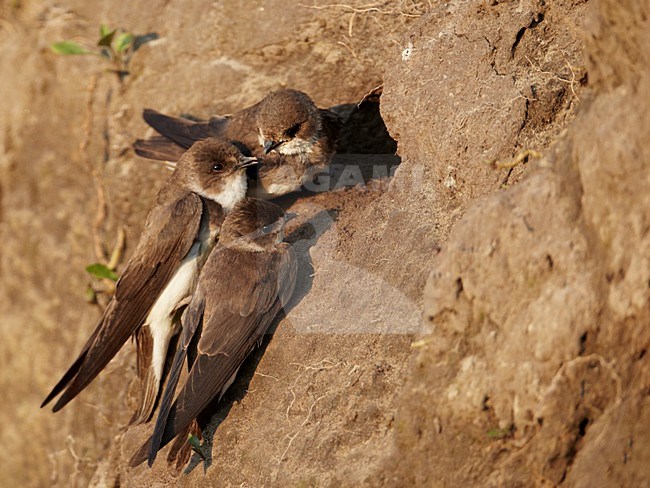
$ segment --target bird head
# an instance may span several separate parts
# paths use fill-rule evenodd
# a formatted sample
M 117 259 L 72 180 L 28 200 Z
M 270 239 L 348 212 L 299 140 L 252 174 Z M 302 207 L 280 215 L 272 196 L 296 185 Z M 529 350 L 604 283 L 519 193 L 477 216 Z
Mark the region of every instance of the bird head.
M 204 197 L 217 202 L 227 211 L 231 210 L 237 202 L 244 198 L 247 189 L 246 168 L 257 163 L 257 159 L 244 156 L 235 145 L 227 141 L 214 138 L 208 138 L 194 143 L 191 147 L 181 158 L 177 164 L 176 172 L 180 175 L 188 189 Z
M 268 94 L 260 103 L 256 120 L 259 131 L 259 140 L 265 154 L 275 151 L 287 155 L 294 155 L 309 152 L 317 137 L 318 132 L 321 128 L 321 123 L 319 111 L 312 100 L 305 93 L 292 89 L 282 89 Z

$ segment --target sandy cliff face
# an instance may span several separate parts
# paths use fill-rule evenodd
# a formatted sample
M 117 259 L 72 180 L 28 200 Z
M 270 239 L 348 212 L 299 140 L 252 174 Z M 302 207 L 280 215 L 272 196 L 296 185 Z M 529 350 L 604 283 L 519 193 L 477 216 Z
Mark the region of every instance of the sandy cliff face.
M 279 1 L 191 4 L 179 1 L 111 3 L 110 8 L 69 0 L 64 3 L 18 1 L 0 7 L 0 95 L 0 139 L 2 315 L 0 473 L 29 486 L 164 486 L 208 484 L 230 486 L 529 486 L 533 485 L 638 486 L 647 477 L 648 429 L 648 220 L 649 8 L 640 2 L 391 2 L 307 6 Z M 136 391 L 134 350 L 129 344 L 87 391 L 57 415 L 36 407 L 91 331 L 100 310 L 84 302 L 85 266 L 96 260 L 96 246 L 111 248 L 119 227 L 126 230 L 128 259 L 165 170 L 132 154 L 130 142 L 148 134 L 139 112 L 147 105 L 169 113 L 224 114 L 257 100 L 270 89 L 288 85 L 309 92 L 320 106 L 354 103 L 382 83 L 381 113 L 403 161 L 390 182 L 283 200 L 301 215 L 289 232 L 302 264 L 295 298 L 273 336 L 255 353 L 210 423 L 211 464 L 206 473 L 196 464 L 179 478 L 161 460 L 152 468 L 127 469 L 126 461 L 148 434 L 149 426 L 125 431 Z M 93 39 L 100 21 L 161 37 L 138 50 L 122 85 L 93 58 L 55 58 L 47 48 L 52 41 L 80 36 Z M 494 167 L 526 154 L 512 170 Z
M 648 452 L 647 351 L 648 341 L 648 183 L 648 74 L 644 60 L 648 58 L 648 9 L 633 2 L 620 4 L 602 1 L 590 6 L 585 29 L 587 70 L 591 89 L 581 94 L 580 114 L 545 152 L 544 158 L 529 169 L 521 182 L 472 205 L 452 230 L 430 273 L 424 292 L 424 319 L 429 329 L 408 376 L 396 422 L 403 427 L 396 430 L 397 451 L 417 449 L 418 455 L 399 458 L 388 470 L 403 484 L 518 486 L 636 486 L 649 476 L 643 464 Z M 494 440 L 486 441 L 488 429 Z

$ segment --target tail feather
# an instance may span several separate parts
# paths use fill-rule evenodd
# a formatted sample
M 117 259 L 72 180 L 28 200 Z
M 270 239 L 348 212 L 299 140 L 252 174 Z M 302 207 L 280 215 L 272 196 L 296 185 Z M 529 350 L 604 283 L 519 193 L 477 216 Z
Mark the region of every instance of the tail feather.
M 168 383 L 164 391 L 160 409 L 152 437 L 148 458 L 149 467 L 153 464 L 157 455 L 157 451 L 165 444 L 164 439 L 164 435 L 168 428 L 168 420 L 172 405 L 173 399 L 183 366 L 187 357 L 188 348 L 193 338 L 196 331 L 202 324 L 205 303 L 204 299 L 199 299 L 187 309 L 185 317 L 183 335 L 175 356 L 169 375 Z
M 181 432 L 180 432 L 172 444 L 169 452 L 167 458 L 168 465 L 172 466 L 178 473 L 188 462 L 191 456 L 192 448 L 188 441 L 188 436 L 193 435 L 200 439 L 202 438 L 202 432 L 197 420 L 195 419 Z
M 45 406 L 71 383 L 78 373 L 83 365 L 89 350 L 92 346 L 101 328 L 101 321 L 83 346 L 81 353 L 48 395 L 41 405 L 41 409 Z
M 135 467 L 147 460 L 150 467 L 156 459 L 158 451 L 172 439 L 176 434 L 171 435 L 173 427 L 168 425 L 169 416 L 173 408 L 172 404 L 177 385 L 186 359 L 197 329 L 201 329 L 205 304 L 204 299 L 196 299 L 187 310 L 183 323 L 183 329 L 176 353 L 169 374 L 166 387 L 163 394 L 160 408 L 152 436 L 148 439 L 132 457 L 129 463 L 131 467 Z
M 162 371 L 156 372 L 153 362 L 154 348 L 154 338 L 152 335 L 150 327 L 145 324 L 139 330 L 135 336 L 137 352 L 137 372 L 141 385 L 141 390 L 139 404 L 130 421 L 130 425 L 138 425 L 147 422 L 151 417 L 157 401 L 162 377 Z
M 136 154 L 144 158 L 158 160 L 176 162 L 186 150 L 190 148 L 194 142 L 210 137 L 220 137 L 224 135 L 230 121 L 229 117 L 223 116 L 213 116 L 208 121 L 192 120 L 182 117 L 174 117 L 166 115 L 151 109 L 144 109 L 143 118 L 147 124 L 157 131 L 160 135 L 145 140 L 139 139 L 133 144 Z
M 151 439 L 150 438 L 134 453 L 129 462 L 129 467 L 134 468 L 138 466 L 147 460 L 149 448 L 151 443 Z
M 142 383 L 142 389 L 139 406 L 130 421 L 130 425 L 137 425 L 145 423 L 150 419 L 154 410 L 158 396 L 160 380 L 156 376 L 152 368 L 149 368 L 147 373 Z
M 105 310 L 103 315 L 95 329 L 87 341 L 78 357 L 55 386 L 42 404 L 43 407 L 61 392 L 63 393 L 53 407 L 53 412 L 59 411 L 86 387 L 110 361 L 121 347 L 128 337 L 124 334 L 113 334 L 109 343 L 111 347 L 105 347 L 107 335 L 104 329 L 106 324 L 118 306 L 116 301 L 112 300 Z
M 63 391 L 76 375 L 80 369 L 83 363 L 86 356 L 85 352 L 79 356 L 66 372 L 59 382 L 55 386 L 45 399 L 41 405 L 41 409 L 45 406 L 55 397 L 62 391 Z
M 145 109 L 143 112 L 143 120 L 149 125 L 162 135 L 186 149 L 190 148 L 195 141 L 211 137 L 218 137 L 223 136 L 230 120 L 227 117 L 215 116 L 206 121 L 196 121 L 183 118 L 169 116 L 151 109 Z
M 136 154 L 144 158 L 162 161 L 167 161 L 174 162 L 178 160 L 186 150 L 183 147 L 168 139 L 163 136 L 155 136 L 146 140 L 138 139 L 133 145 Z

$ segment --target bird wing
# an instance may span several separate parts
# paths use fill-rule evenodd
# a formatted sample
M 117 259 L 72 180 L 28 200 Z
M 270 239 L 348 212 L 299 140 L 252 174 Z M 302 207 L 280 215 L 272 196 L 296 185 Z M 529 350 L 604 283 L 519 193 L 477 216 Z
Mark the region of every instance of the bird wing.
M 148 461 L 150 467 L 153 463 L 159 449 L 171 407 L 173 398 L 183 366 L 188 354 L 188 349 L 196 332 L 202 327 L 205 305 L 205 297 L 197 295 L 197 298 L 191 302 L 183 318 L 183 329 L 180 341 L 170 371 L 166 387 L 161 400 L 161 404 L 156 423 L 150 444 L 152 446 L 149 450 Z
M 281 243 L 275 253 L 256 256 L 222 248 L 212 253 L 201 277 L 200 288 L 202 283 L 209 285 L 211 293 L 206 299 L 203 315 L 203 325 L 197 347 L 198 356 L 193 364 L 186 382 L 164 419 L 158 419 L 152 436 L 131 459 L 131 466 L 137 466 L 148 458 L 152 464 L 157 452 L 180 432 L 218 395 L 222 393 L 246 358 L 290 297 L 295 286 L 297 267 L 295 255 L 289 244 Z M 237 284 L 243 284 L 241 289 L 233 290 L 229 278 L 234 275 L 238 275 Z M 182 325 L 197 331 L 197 325 L 188 320 Z M 199 317 L 188 314 L 187 319 Z
M 211 137 L 219 137 L 224 135 L 229 122 L 229 117 L 213 116 L 207 121 L 193 121 L 188 119 L 169 116 L 158 112 L 152 109 L 145 109 L 143 112 L 143 117 L 146 122 L 159 133 L 185 149 L 189 149 L 195 141 Z
M 162 161 L 176 162 L 184 153 L 186 149 L 167 138 L 163 136 L 155 136 L 148 139 L 138 139 L 133 145 L 136 154 L 144 158 Z
M 231 116 L 224 135 L 229 140 L 235 144 L 245 155 L 251 155 L 257 157 L 263 157 L 262 147 L 259 141 L 259 131 L 256 120 L 259 107 L 259 103 L 254 105 L 241 110 Z
M 116 284 L 116 292 L 99 321 L 90 338 L 73 364 L 43 402 L 43 407 L 64 389 L 66 389 L 52 410 L 58 411 L 70 401 L 92 381 L 114 356 L 126 341 L 138 328 L 144 320 L 151 307 L 191 247 L 198 234 L 202 211 L 201 197 L 193 193 L 186 193 L 170 205 L 163 208 L 155 207 L 150 214 L 142 237 L 130 261 L 121 277 Z

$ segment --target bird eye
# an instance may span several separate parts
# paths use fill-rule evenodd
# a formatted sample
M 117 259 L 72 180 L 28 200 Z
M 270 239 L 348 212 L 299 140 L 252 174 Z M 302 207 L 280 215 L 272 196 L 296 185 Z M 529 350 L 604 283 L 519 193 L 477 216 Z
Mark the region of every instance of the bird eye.
M 269 225 L 265 226 L 261 229 L 263 234 L 268 234 L 272 232 L 274 227 L 273 223 Z
M 286 135 L 291 138 L 295 137 L 300 129 L 301 128 L 301 124 L 299 123 L 294 125 L 286 131 Z
M 214 163 L 211 169 L 211 170 L 217 172 L 222 171 L 224 167 L 223 164 L 219 163 Z

